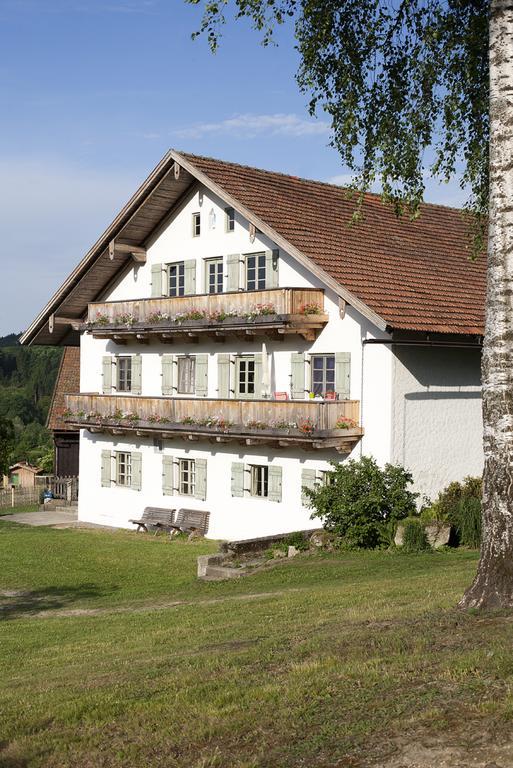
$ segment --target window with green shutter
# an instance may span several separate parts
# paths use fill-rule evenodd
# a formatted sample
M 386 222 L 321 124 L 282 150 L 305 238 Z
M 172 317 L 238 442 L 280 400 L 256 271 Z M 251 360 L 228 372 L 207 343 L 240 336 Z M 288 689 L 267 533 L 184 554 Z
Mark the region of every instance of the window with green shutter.
M 315 469 L 303 468 L 301 472 L 301 501 L 304 507 L 309 505 L 309 499 L 305 492 L 305 489 L 311 490 L 315 489 L 317 477 L 317 473 Z
M 240 266 L 241 258 L 240 254 L 229 254 L 227 257 L 227 291 L 238 291 L 240 288 Z
M 234 497 L 244 497 L 244 492 L 245 484 L 244 480 L 245 476 L 245 468 L 244 463 L 238 462 L 232 462 L 231 469 L 231 495 Z
M 142 454 L 139 452 L 131 452 L 131 468 L 132 472 L 131 481 L 130 487 L 134 490 L 140 491 L 142 486 Z
M 268 497 L 270 501 L 277 502 L 282 502 L 282 469 L 280 466 L 272 465 L 269 468 L 269 476 Z
M 174 495 L 174 461 L 172 456 L 167 455 L 163 455 L 162 460 L 162 490 L 164 495 Z
M 207 459 L 197 458 L 195 460 L 195 484 L 194 495 L 197 500 L 206 500 L 207 488 Z
M 132 357 L 131 365 L 132 367 L 131 390 L 132 394 L 136 395 L 140 395 L 142 391 L 142 358 L 140 354 L 137 354 Z
M 266 251 L 265 256 L 266 261 L 265 264 L 265 288 L 270 289 L 277 288 L 279 283 L 278 274 L 279 252 L 277 248 L 273 250 Z
M 196 293 L 196 268 L 197 266 L 196 259 L 191 259 L 184 262 L 184 287 L 185 295 L 192 295 Z
M 153 298 L 160 297 L 163 295 L 164 284 L 162 278 L 164 270 L 164 264 L 153 264 L 151 268 L 151 295 Z
M 218 397 L 221 398 L 226 399 L 230 398 L 232 394 L 231 387 L 231 381 L 232 377 L 231 373 L 232 365 L 232 357 L 230 354 L 222 353 L 218 355 Z

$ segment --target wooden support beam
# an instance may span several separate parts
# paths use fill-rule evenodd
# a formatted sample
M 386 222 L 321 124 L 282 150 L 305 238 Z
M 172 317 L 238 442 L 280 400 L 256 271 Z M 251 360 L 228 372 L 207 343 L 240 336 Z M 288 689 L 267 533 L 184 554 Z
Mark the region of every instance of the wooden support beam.
M 56 325 L 71 325 L 74 330 L 79 330 L 82 322 L 79 318 L 71 318 L 63 317 L 52 315 L 54 327 Z
M 137 339 L 140 343 L 147 344 L 149 343 L 149 337 L 147 334 L 143 333 L 137 333 L 136 336 Z
M 227 437 L 217 436 L 216 435 L 215 440 L 218 443 L 228 443 L 230 442 L 230 438 Z
M 164 343 L 172 344 L 173 342 L 173 334 L 167 333 L 161 333 L 159 336 L 161 342 Z
M 109 258 L 111 261 L 115 259 L 116 252 L 125 254 L 129 254 L 136 263 L 146 263 L 147 255 L 146 248 L 139 246 L 127 243 L 118 242 L 112 239 L 109 243 Z
M 126 338 L 117 334 L 113 334 L 112 337 L 115 342 L 120 345 L 125 345 L 127 340 L 126 339 Z
M 193 332 L 187 332 L 186 337 L 187 335 L 188 340 L 193 343 L 197 343 L 199 342 L 199 338 L 197 333 Z
M 187 433 L 186 438 L 188 441 L 195 441 L 193 442 L 199 441 L 199 436 L 192 434 L 188 434 Z

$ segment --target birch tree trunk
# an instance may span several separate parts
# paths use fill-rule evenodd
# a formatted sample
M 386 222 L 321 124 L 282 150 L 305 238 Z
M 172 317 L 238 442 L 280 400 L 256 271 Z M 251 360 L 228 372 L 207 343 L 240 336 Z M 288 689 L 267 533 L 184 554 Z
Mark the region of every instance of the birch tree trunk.
M 461 600 L 460 608 L 513 608 L 513 2 L 509 0 L 491 0 L 490 17 L 490 160 L 489 229 L 486 322 L 482 362 L 484 434 L 483 531 L 480 561 L 476 578 Z

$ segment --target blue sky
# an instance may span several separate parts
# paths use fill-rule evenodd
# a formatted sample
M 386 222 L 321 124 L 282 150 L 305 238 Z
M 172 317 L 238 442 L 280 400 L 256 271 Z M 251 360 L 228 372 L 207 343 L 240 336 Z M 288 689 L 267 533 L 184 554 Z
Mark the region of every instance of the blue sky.
M 299 93 L 294 77 L 298 62 L 290 29 L 279 32 L 279 47 L 261 48 L 258 35 L 243 23 L 228 23 L 219 52 L 213 57 L 203 37 L 193 42 L 190 35 L 198 26 L 202 11 L 179 0 L 0 0 L 0 180 L 1 272 L 0 335 L 25 328 L 169 147 L 339 183 L 349 178 L 335 151 L 328 147 L 329 128 L 324 116 L 312 120 L 307 114 L 307 97 Z M 463 198 L 456 184 L 442 187 L 429 184 L 427 199 L 452 205 L 459 205 Z

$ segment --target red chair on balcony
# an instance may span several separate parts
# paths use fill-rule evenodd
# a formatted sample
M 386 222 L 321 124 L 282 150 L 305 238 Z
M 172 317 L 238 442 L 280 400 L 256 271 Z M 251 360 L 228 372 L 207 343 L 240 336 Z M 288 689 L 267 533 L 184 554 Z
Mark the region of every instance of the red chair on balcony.
M 336 400 L 338 399 L 338 395 L 336 392 L 330 391 L 325 393 L 324 398 L 326 400 Z
M 282 391 L 280 392 L 275 392 L 274 394 L 274 398 L 275 400 L 284 401 L 289 399 L 289 395 L 286 391 Z

